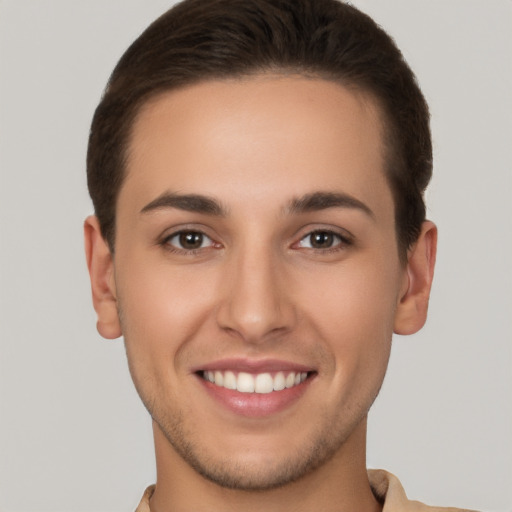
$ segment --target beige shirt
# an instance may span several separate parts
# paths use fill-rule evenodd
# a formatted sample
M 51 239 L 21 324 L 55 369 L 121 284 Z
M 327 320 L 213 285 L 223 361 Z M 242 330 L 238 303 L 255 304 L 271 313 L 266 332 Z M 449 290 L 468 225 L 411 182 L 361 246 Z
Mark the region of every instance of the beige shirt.
M 416 501 L 412 501 L 408 500 L 404 490 L 397 477 L 383 470 L 368 470 L 370 484 L 373 492 L 376 497 L 383 505 L 383 512 L 472 512 L 466 509 L 435 507 L 428 506 Z M 138 507 L 135 512 L 150 512 L 149 501 L 154 491 L 154 486 L 150 486 L 146 490 Z

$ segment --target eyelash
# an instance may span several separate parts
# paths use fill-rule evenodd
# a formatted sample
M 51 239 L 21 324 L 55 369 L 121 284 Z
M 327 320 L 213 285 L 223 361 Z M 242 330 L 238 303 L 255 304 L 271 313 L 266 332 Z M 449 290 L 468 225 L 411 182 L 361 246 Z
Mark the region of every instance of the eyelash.
M 215 242 L 206 234 L 199 230 L 187 229 L 189 230 L 181 230 L 173 233 L 165 237 L 160 243 L 166 250 L 172 253 L 175 253 L 187 255 L 195 255 L 200 254 L 200 252 L 204 250 L 215 246 Z M 178 247 L 171 244 L 171 240 L 185 236 L 189 236 L 191 235 L 199 235 L 201 238 L 201 246 L 197 248 L 189 249 L 182 247 Z M 206 238 L 211 243 L 206 247 L 202 246 Z
M 303 237 L 299 241 L 296 245 L 301 244 L 304 240 L 309 239 L 311 245 L 311 238 L 316 235 L 323 235 L 328 237 L 332 237 L 333 244 L 330 246 L 325 248 L 305 247 L 305 249 L 316 251 L 321 251 L 322 254 L 336 252 L 345 249 L 353 244 L 353 242 L 351 238 L 336 231 L 328 229 L 316 229 L 309 232 Z
M 162 239 L 160 243 L 168 252 L 193 256 L 201 253 L 205 250 L 213 248 L 221 248 L 221 244 L 217 243 L 210 237 L 200 230 L 188 229 L 190 230 L 182 230 L 174 232 Z M 309 232 L 298 241 L 292 245 L 292 248 L 301 248 L 311 251 L 319 252 L 322 254 L 327 254 L 343 250 L 354 244 L 351 238 L 336 231 L 328 229 L 316 229 Z M 180 237 L 194 235 L 201 237 L 201 243 L 199 247 L 190 249 L 174 245 L 170 242 L 177 237 L 179 245 L 184 245 Z M 311 247 L 311 237 L 316 235 L 323 235 L 332 238 L 333 245 L 325 248 Z M 310 241 L 310 247 L 300 246 L 308 237 Z M 205 239 L 211 241 L 205 248 L 203 245 Z

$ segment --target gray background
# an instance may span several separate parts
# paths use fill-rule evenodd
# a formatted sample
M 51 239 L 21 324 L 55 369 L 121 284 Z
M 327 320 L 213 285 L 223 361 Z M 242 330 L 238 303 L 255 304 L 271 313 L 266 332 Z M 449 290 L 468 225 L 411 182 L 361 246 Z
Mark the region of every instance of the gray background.
M 145 26 L 171 4 L 165 0 L 145 0 L 0 0 L 0 337 L 0 510 L 7 512 L 114 512 L 134 509 L 145 486 L 155 480 L 150 421 L 131 385 L 121 341 L 104 341 L 97 335 L 83 253 L 82 220 L 92 210 L 86 190 L 84 163 L 89 122 L 108 75 L 123 51 Z M 512 353 L 512 167 L 512 4 L 510 0 L 362 0 L 352 2 L 375 17 L 395 38 L 417 74 L 432 108 L 436 174 L 428 194 L 429 216 L 439 224 L 440 238 L 437 272 L 428 324 L 418 336 L 396 338 L 387 379 L 370 417 L 368 463 L 399 475 L 410 497 L 433 504 L 446 504 L 496 511 L 512 510 Z

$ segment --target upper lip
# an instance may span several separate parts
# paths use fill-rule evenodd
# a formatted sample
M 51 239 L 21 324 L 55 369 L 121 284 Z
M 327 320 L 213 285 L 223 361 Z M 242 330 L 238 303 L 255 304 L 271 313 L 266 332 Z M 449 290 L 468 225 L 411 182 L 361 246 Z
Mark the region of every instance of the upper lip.
M 284 360 L 274 359 L 263 359 L 259 360 L 243 358 L 228 358 L 214 361 L 192 368 L 192 372 L 207 371 L 229 371 L 253 373 L 266 373 L 283 371 L 310 372 L 314 371 L 313 367 L 299 363 Z

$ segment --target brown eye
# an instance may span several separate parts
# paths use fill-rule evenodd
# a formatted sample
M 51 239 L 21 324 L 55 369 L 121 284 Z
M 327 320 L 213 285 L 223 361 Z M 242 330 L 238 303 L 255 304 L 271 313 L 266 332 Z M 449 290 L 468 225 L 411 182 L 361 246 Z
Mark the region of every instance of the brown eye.
M 174 248 L 185 251 L 191 251 L 212 246 L 214 242 L 209 237 L 202 233 L 197 231 L 182 231 L 171 236 L 164 242 Z
M 203 242 L 203 237 L 202 233 L 194 232 L 188 232 L 179 234 L 179 243 L 182 248 L 187 249 L 196 249 L 201 247 Z
M 332 247 L 335 239 L 333 232 L 328 232 L 321 231 L 310 234 L 310 241 L 311 247 L 318 249 L 323 249 Z
M 319 250 L 334 249 L 346 245 L 350 245 L 348 240 L 345 239 L 340 235 L 332 231 L 324 230 L 318 230 L 310 233 L 300 240 L 298 247 Z

